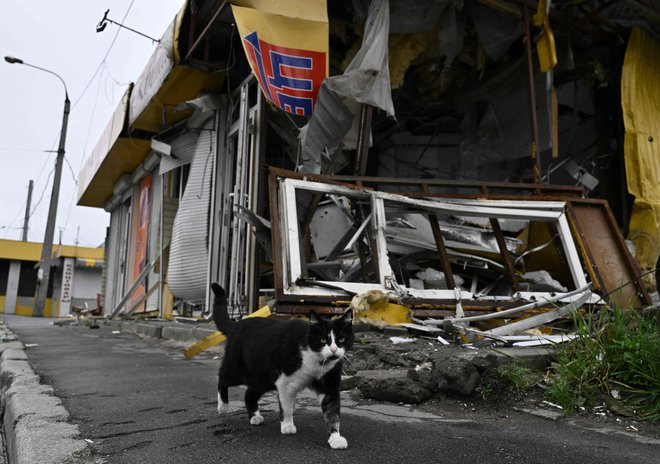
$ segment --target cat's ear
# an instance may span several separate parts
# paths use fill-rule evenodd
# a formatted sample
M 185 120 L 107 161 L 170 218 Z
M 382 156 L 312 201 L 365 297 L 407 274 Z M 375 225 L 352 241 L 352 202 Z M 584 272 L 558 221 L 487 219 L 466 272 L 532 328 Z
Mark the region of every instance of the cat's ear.
M 309 316 L 309 321 L 311 325 L 316 326 L 320 324 L 321 324 L 321 319 L 314 311 L 310 311 Z
M 348 325 L 351 325 L 353 320 L 353 313 L 352 309 L 348 309 L 342 316 L 341 318 L 341 322 Z

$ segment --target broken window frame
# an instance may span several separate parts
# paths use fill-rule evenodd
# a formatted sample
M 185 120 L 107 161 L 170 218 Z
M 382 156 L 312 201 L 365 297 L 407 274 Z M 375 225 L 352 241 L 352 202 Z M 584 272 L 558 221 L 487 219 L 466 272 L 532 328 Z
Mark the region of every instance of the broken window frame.
M 412 198 L 403 195 L 326 183 L 289 178 L 279 178 L 279 230 L 282 254 L 280 282 L 282 293 L 287 296 L 310 297 L 343 297 L 347 293 L 360 293 L 375 289 L 421 299 L 446 300 L 477 300 L 477 295 L 468 291 L 451 289 L 446 290 L 409 288 L 396 281 L 395 275 L 389 263 L 385 233 L 385 200 L 405 206 L 411 206 L 432 213 L 500 219 L 514 219 L 555 223 L 575 288 L 580 288 L 588 285 L 580 260 L 579 254 L 572 236 L 566 213 L 566 203 L 561 201 L 530 201 L 447 199 L 437 200 Z M 308 285 L 299 283 L 303 273 L 300 231 L 296 199 L 296 193 L 299 189 L 313 193 L 343 195 L 352 199 L 370 201 L 372 208 L 370 226 L 375 238 L 378 275 L 378 283 L 337 282 L 316 280 Z M 523 300 L 534 301 L 554 296 L 558 292 L 530 292 L 520 291 L 511 296 L 478 296 L 478 300 L 486 302 L 502 302 Z M 600 297 L 594 294 L 589 302 L 596 303 Z

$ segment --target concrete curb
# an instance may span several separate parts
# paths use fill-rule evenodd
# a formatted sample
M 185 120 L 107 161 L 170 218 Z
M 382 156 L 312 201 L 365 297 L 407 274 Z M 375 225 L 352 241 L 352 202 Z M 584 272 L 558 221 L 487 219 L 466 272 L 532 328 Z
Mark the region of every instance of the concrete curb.
M 31 464 L 35 463 L 48 464 L 83 464 L 94 463 L 88 443 L 81 439 L 79 427 L 72 423 L 70 415 L 51 387 L 40 383 L 39 378 L 29 364 L 23 345 L 4 324 L 0 322 L 0 353 L 0 413 L 2 414 L 8 462 L 12 464 Z
M 217 331 L 209 325 L 193 325 L 157 322 L 146 322 L 111 320 L 103 320 L 99 323 L 112 329 L 153 338 L 168 340 L 185 343 L 193 343 L 203 339 Z

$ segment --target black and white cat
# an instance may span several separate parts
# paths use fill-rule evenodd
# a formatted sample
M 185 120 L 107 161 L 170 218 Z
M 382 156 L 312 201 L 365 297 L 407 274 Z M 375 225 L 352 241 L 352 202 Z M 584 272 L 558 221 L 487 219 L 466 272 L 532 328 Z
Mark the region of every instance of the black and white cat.
M 265 420 L 259 411 L 258 402 L 263 393 L 276 389 L 279 397 L 281 434 L 295 434 L 297 430 L 292 419 L 296 394 L 305 388 L 309 388 L 318 394 L 329 435 L 328 443 L 334 449 L 347 449 L 347 441 L 339 432 L 340 412 L 340 387 L 342 359 L 353 344 L 352 311 L 348 310 L 342 317 L 333 320 L 321 317 L 311 311 L 308 322 L 297 320 L 283 321 L 264 318 L 249 318 L 233 322 L 227 314 L 227 297 L 223 288 L 214 283 L 212 287 L 215 296 L 213 314 L 216 325 L 228 338 L 224 356 L 219 372 L 218 393 L 218 412 L 222 413 L 228 405 L 228 386 L 246 385 L 245 403 L 251 425 L 260 425 Z

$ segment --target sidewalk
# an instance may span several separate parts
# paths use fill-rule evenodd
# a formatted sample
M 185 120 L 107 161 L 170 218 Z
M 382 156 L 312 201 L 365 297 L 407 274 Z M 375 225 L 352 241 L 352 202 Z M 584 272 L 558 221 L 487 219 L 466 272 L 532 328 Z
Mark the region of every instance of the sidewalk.
M 7 327 L 4 320 L 0 320 L 0 408 L 2 415 L 8 462 L 12 464 L 57 464 L 65 462 L 69 464 L 85 464 L 93 462 L 87 443 L 79 438 L 80 434 L 78 426 L 72 423 L 70 416 L 51 386 L 43 384 L 30 365 L 23 345 Z
M 484 349 L 475 350 L 454 346 L 443 346 L 436 341 L 420 338 L 402 345 L 392 343 L 387 335 L 378 331 L 357 331 L 354 349 L 345 368 L 351 375 L 344 377 L 344 389 L 359 389 L 362 397 L 398 403 L 411 404 L 421 403 L 436 393 L 473 394 L 482 377 L 490 375 L 498 366 L 517 360 L 539 367 L 547 365 L 550 361 L 550 351 L 544 348 L 511 348 L 494 350 Z M 93 463 L 89 443 L 81 439 L 79 427 L 71 422 L 71 417 L 51 386 L 43 384 L 30 365 L 23 345 L 6 326 L 4 320 L 0 320 L 0 353 L 0 373 L 1 403 L 4 413 L 4 427 L 9 463 L 31 464 L 37 462 L 47 464 L 63 463 L 82 464 Z M 143 321 L 97 320 L 97 326 L 109 330 L 162 340 L 172 347 L 183 348 L 216 332 L 210 323 L 191 324 L 163 321 Z M 49 325 L 54 322 L 49 319 L 35 320 L 28 318 L 30 323 Z M 11 325 L 22 322 L 20 317 L 12 317 Z M 222 344 L 211 349 L 215 353 L 220 353 Z M 80 320 L 82 328 L 92 320 Z M 88 330 L 97 330 L 92 323 Z

